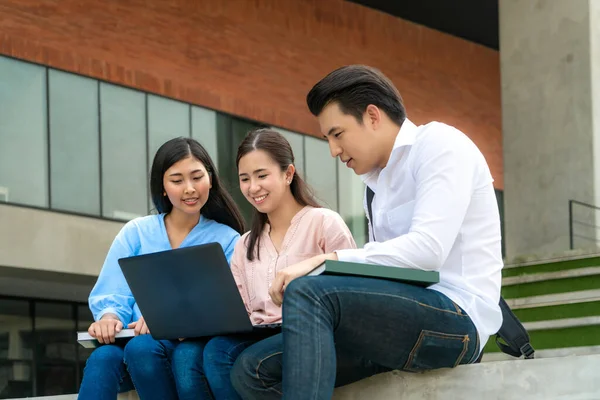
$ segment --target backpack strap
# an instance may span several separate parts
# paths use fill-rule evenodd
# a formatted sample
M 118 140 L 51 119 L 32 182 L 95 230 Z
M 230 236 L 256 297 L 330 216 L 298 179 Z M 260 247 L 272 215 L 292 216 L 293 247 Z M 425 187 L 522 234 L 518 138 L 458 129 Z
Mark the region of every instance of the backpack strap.
M 527 331 L 502 297 L 500 297 L 499 307 L 501 308 L 503 319 L 502 325 L 496 336 L 496 343 L 501 350 L 505 353 L 515 357 L 519 357 L 524 356 L 525 359 L 533 359 L 535 351 L 530 342 L 530 338 Z

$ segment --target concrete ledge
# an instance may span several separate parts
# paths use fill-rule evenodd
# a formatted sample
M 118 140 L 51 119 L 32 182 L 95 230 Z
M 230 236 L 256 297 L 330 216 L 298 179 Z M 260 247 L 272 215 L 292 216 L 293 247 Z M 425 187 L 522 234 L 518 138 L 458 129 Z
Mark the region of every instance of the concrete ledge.
M 441 370 L 418 374 L 413 374 L 397 371 L 375 376 L 339 389 L 335 393 L 334 400 L 382 399 L 435 400 L 457 399 L 468 400 L 519 400 L 523 399 L 534 400 L 548 400 L 552 399 L 571 400 L 600 400 L 600 380 L 597 375 L 600 368 L 600 355 L 548 359 L 490 362 L 459 367 L 451 370 Z
M 353 384 L 337 389 L 334 395 L 333 400 L 388 400 L 392 399 L 415 400 L 445 400 L 450 399 L 473 400 L 519 400 L 523 399 L 534 400 L 600 400 L 600 380 L 597 375 L 600 370 L 600 355 L 589 355 L 543 359 L 490 362 L 416 374 L 397 371 L 375 376 Z M 68 395 L 42 398 L 48 400 L 75 400 L 77 395 Z M 135 392 L 119 396 L 119 400 L 136 400 Z

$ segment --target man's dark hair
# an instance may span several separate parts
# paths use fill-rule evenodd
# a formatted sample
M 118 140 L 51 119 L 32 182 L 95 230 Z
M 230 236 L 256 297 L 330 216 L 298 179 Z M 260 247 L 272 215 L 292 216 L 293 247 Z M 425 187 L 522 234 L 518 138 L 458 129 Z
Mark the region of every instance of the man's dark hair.
M 333 102 L 337 102 L 342 113 L 354 116 L 359 123 L 363 123 L 363 115 L 368 105 L 373 104 L 385 112 L 392 121 L 401 126 L 407 116 L 400 93 L 390 80 L 377 69 L 362 65 L 349 65 L 334 70 L 318 82 L 308 93 L 306 101 L 311 113 L 316 116 L 320 114 L 325 106 Z

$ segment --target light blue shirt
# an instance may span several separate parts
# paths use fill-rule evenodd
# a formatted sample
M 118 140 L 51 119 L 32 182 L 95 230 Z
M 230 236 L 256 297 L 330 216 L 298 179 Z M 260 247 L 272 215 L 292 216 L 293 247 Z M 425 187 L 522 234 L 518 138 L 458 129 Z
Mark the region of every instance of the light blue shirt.
M 164 222 L 165 214 L 160 214 L 137 218 L 127 223 L 121 230 L 114 240 L 108 253 L 97 281 L 89 296 L 89 303 L 90 309 L 96 321 L 108 312 L 117 315 L 125 326 L 130 323 L 139 320 L 141 313 L 118 263 L 118 259 L 128 257 L 163 251 L 172 249 L 166 230 Z M 181 248 L 213 242 L 221 244 L 228 262 L 230 262 L 236 243 L 240 236 L 235 230 L 228 226 L 201 216 L 200 220 L 180 245 Z

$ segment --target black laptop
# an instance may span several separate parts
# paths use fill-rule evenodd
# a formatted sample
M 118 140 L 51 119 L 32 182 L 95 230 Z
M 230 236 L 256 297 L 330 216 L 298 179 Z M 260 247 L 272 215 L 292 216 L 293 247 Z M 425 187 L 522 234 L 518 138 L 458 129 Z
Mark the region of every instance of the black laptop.
M 265 329 L 280 329 L 280 324 L 261 325 L 253 326 L 250 320 L 221 246 L 218 242 L 119 259 L 120 266 L 153 338 L 160 339 L 192 338 L 239 333 L 253 333 L 265 332 Z

